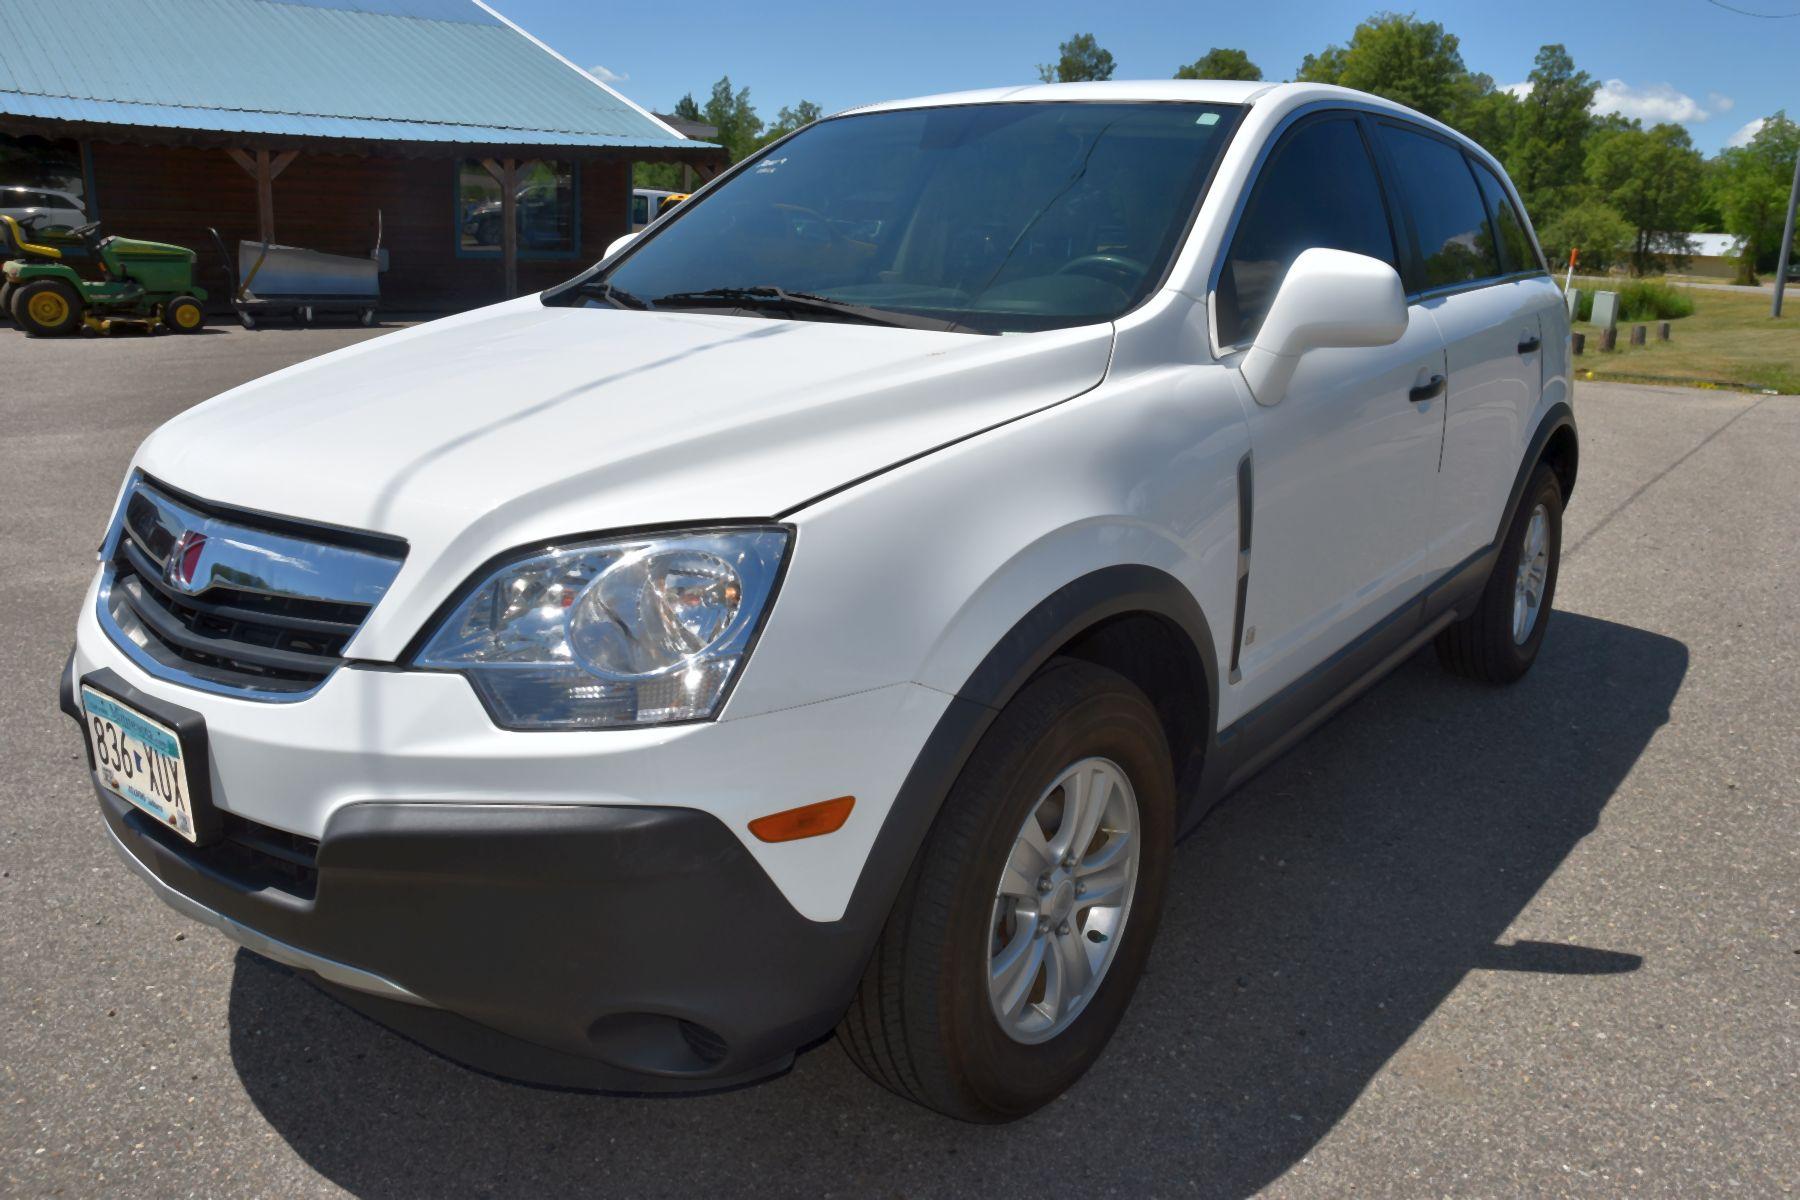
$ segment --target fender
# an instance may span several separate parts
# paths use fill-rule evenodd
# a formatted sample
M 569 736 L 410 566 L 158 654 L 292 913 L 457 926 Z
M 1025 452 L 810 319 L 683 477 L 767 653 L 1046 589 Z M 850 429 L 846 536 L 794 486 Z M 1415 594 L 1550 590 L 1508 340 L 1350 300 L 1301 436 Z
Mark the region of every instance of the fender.
M 1130 613 L 1149 613 L 1172 623 L 1192 641 L 1197 654 L 1208 704 L 1205 745 L 1211 746 L 1217 709 L 1217 665 L 1209 626 L 1193 594 L 1173 576 L 1149 566 L 1129 564 L 1101 568 L 1062 586 L 1028 612 L 1000 639 L 960 688 L 934 728 L 886 814 L 842 918 L 843 924 L 865 936 L 871 951 L 947 795 L 973 751 L 999 712 L 1033 674 L 1073 637 L 1110 618 Z M 1199 806 L 1192 805 L 1188 814 L 1191 820 Z

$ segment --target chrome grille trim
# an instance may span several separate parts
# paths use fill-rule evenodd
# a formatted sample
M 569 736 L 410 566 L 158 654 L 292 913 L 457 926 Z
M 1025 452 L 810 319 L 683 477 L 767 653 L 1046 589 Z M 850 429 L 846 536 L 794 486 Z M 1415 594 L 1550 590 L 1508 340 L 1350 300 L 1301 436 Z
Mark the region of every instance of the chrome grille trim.
M 293 701 L 313 694 L 343 661 L 343 650 L 399 572 L 406 548 L 398 540 L 322 526 L 312 538 L 309 526 L 287 519 L 233 511 L 192 499 L 139 474 L 127 486 L 101 552 L 103 566 L 97 616 L 111 639 L 148 674 L 200 690 L 266 701 Z

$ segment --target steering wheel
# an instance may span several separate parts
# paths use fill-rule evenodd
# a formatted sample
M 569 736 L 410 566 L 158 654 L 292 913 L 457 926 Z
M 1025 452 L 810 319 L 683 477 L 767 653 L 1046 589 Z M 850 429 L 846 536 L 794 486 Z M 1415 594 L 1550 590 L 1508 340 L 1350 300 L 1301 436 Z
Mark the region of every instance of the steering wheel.
M 790 203 L 779 203 L 771 206 L 791 219 L 795 215 L 811 219 L 825 232 L 827 242 L 832 245 L 844 240 L 842 236 L 824 216 L 816 210 L 802 205 Z M 794 238 L 800 238 L 800 234 L 790 226 Z
M 1119 286 L 1123 290 L 1129 290 L 1146 274 L 1147 268 L 1142 262 L 1121 254 L 1111 253 L 1096 253 L 1078 257 L 1067 262 L 1057 270 L 1056 274 L 1071 274 L 1082 275 Z

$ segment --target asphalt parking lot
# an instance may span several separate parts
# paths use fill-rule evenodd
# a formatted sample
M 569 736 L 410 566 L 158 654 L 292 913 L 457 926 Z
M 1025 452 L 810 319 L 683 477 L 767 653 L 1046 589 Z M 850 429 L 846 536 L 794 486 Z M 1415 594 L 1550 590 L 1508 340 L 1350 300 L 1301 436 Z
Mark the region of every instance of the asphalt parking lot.
M 733 1093 L 654 1101 L 532 1090 L 461 1070 L 366 1022 L 287 973 L 164 909 L 105 845 L 75 730 L 53 698 L 92 557 L 129 454 L 161 419 L 234 383 L 373 334 L 322 330 L 32 342 L 0 327 L 0 629 L 0 1192 L 27 1196 L 872 1195 L 1245 1195 L 1792 1194 L 1800 1179 L 1800 399 L 1599 384 L 1581 386 L 1582 478 L 1568 517 L 1557 611 L 1535 673 L 1506 691 L 1453 682 L 1422 654 L 1252 783 L 1181 847 L 1152 969 L 1107 1057 L 1077 1088 L 1031 1120 L 1000 1129 L 963 1127 L 897 1100 L 865 1080 L 832 1043 L 814 1048 L 782 1079 Z

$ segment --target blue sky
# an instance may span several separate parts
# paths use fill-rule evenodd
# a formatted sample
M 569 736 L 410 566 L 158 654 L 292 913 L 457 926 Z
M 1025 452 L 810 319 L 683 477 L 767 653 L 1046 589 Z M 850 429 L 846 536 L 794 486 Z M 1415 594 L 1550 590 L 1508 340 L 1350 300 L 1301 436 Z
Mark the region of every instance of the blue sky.
M 1753 120 L 1781 108 L 1800 116 L 1800 18 L 1766 21 L 1731 13 L 1702 0 L 1568 0 L 1454 4 L 1257 0 L 1220 3 L 1123 0 L 1100 4 L 910 0 L 886 2 L 787 0 L 763 5 L 687 0 L 656 4 L 554 0 L 491 0 L 506 15 L 580 65 L 605 68 L 626 96 L 662 111 L 691 89 L 700 99 L 722 73 L 751 90 L 752 101 L 767 121 L 785 104 L 809 98 L 831 111 L 881 99 L 1034 80 L 1036 63 L 1053 60 L 1057 44 L 1073 32 L 1091 31 L 1117 59 L 1116 78 L 1165 78 L 1213 45 L 1243 47 L 1270 79 L 1290 78 L 1304 54 L 1347 39 L 1357 22 L 1383 6 L 1440 21 L 1460 38 L 1467 65 L 1505 85 L 1524 80 L 1539 44 L 1561 41 L 1580 67 L 1605 82 L 1609 104 L 1633 117 L 1681 120 L 1702 150 L 1713 153 Z M 1728 0 L 1737 7 L 1773 13 L 1800 13 L 1800 0 Z

